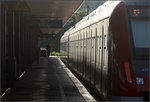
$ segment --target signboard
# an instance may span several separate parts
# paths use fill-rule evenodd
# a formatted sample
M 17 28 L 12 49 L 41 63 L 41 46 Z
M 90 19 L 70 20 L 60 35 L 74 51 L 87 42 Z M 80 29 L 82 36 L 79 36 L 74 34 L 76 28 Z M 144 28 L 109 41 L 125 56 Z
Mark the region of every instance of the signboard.
M 43 34 L 38 36 L 41 38 L 48 38 L 50 37 L 55 38 L 56 36 L 56 34 Z
M 38 20 L 39 27 L 42 28 L 62 28 L 62 20 Z
M 131 7 L 133 8 L 129 8 L 129 12 L 131 17 L 134 18 L 146 18 L 150 15 L 148 15 L 149 13 L 149 9 L 146 7 Z

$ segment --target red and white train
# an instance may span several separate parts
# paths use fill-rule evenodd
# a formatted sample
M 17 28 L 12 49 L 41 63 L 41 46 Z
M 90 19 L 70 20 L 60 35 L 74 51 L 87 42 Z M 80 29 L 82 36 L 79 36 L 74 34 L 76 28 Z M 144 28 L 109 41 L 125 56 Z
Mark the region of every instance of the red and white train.
M 89 82 L 89 85 L 91 85 L 108 100 L 125 100 L 123 101 L 130 100 L 130 101 L 137 100 L 149 100 L 149 68 L 150 70 L 149 64 L 150 60 L 149 59 L 150 37 L 150 0 L 143 0 L 135 1 L 130 0 L 128 1 L 108 1 L 99 7 L 79 22 L 74 26 L 64 33 L 61 39 L 61 52 L 67 56 L 68 63 L 72 64 L 75 71 L 79 73 L 83 78 Z

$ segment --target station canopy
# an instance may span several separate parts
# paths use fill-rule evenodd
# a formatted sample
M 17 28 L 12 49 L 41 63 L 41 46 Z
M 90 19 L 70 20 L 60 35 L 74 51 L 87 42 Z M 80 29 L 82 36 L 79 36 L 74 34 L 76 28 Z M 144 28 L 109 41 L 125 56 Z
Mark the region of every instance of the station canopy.
M 19 1 L 24 3 L 22 4 L 27 6 L 25 7 L 28 7 L 30 12 L 30 15 L 35 18 L 37 22 L 41 32 L 43 33 L 41 34 L 57 34 L 69 19 L 73 14 L 79 7 L 81 5 L 84 0 L 19 0 Z M 19 4 L 21 5 L 21 3 Z

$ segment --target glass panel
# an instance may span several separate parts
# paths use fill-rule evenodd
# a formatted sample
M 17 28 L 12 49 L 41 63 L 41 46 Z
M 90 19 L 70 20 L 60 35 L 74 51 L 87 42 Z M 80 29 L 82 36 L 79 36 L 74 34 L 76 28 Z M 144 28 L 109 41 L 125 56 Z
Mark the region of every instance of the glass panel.
M 135 48 L 149 48 L 150 46 L 150 20 L 134 20 L 134 18 L 131 22 L 132 28 L 133 37 L 134 43 Z

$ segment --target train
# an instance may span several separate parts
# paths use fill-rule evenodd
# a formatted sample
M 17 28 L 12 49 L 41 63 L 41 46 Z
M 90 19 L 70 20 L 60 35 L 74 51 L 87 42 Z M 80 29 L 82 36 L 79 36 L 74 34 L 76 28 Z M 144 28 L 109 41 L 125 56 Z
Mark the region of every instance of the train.
M 82 78 L 88 82 L 88 84 L 94 87 L 98 93 L 102 95 L 106 100 L 125 101 L 129 100 L 130 101 L 138 101 L 149 100 L 149 59 L 150 37 L 150 0 L 143 0 L 139 1 L 135 0 L 121 1 L 117 1 L 107 1 L 92 12 L 64 33 L 65 34 L 61 37 L 60 44 L 60 52 L 66 56 L 68 56 L 64 58 L 69 64 L 73 66 L 74 71 L 78 73 Z

